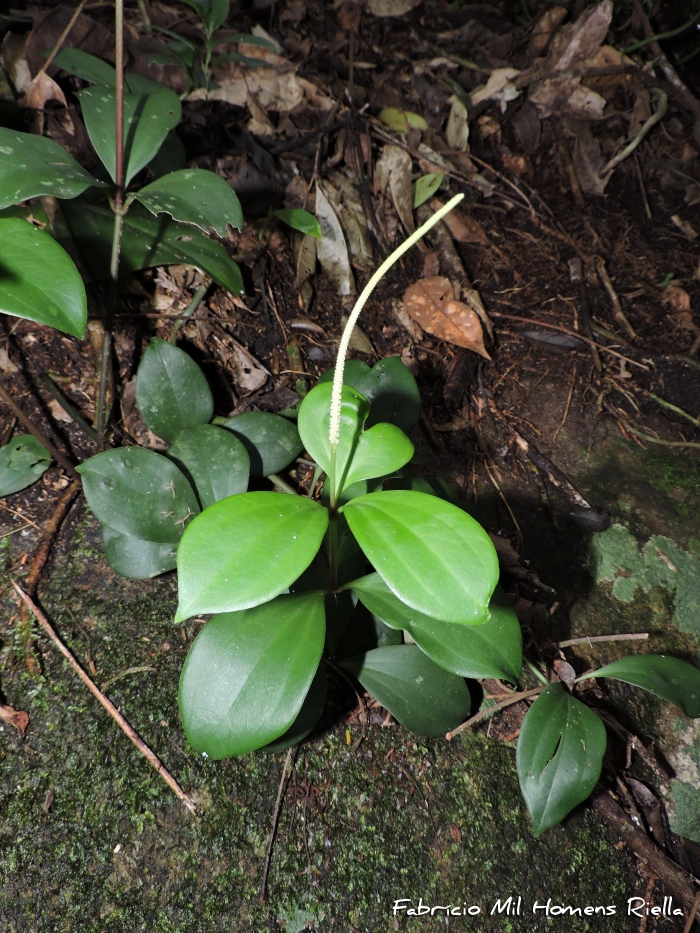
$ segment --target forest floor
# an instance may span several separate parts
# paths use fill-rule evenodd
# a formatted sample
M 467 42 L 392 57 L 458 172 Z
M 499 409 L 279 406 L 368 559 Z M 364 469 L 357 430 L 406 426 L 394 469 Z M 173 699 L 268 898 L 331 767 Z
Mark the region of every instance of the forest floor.
M 136 367 L 151 337 L 171 335 L 203 366 L 214 392 L 217 415 L 290 409 L 333 363 L 344 319 L 369 274 L 434 203 L 464 192 L 459 208 L 386 276 L 367 305 L 353 339 L 351 355 L 368 363 L 397 354 L 418 379 L 424 412 L 412 436 L 420 469 L 450 482 L 492 535 L 530 654 L 552 661 L 566 660 L 579 670 L 623 656 L 630 643 L 579 644 L 564 654 L 557 642 L 588 636 L 646 632 L 643 649 L 699 663 L 700 617 L 700 86 L 686 67 L 674 83 L 664 65 L 693 53 L 693 29 L 670 45 L 636 45 L 650 26 L 640 5 L 593 7 L 602 24 L 578 2 L 565 7 L 403 1 L 404 15 L 390 15 L 402 0 L 233 4 L 227 25 L 245 33 L 258 26 L 279 45 L 276 53 L 241 44 L 238 52 L 265 58 L 266 68 L 228 62 L 214 72 L 217 89 L 190 89 L 177 132 L 190 164 L 215 170 L 230 182 L 244 206 L 245 226 L 222 241 L 241 267 L 246 293 L 235 297 L 213 284 L 191 316 L 182 318 L 203 274 L 183 265 L 141 271 L 125 281 L 116 319 L 111 443 L 159 446 L 133 404 Z M 548 931 L 556 922 L 532 911 L 533 902 L 617 907 L 605 930 L 689 933 L 700 871 L 700 730 L 676 710 L 624 684 L 594 693 L 615 737 L 595 798 L 614 798 L 632 833 L 651 841 L 667 874 L 635 857 L 601 806 L 585 804 L 561 825 L 533 840 L 515 775 L 514 744 L 525 703 L 452 741 L 415 739 L 379 709 L 364 724 L 355 694 L 341 681 L 331 684 L 330 711 L 298 751 L 285 789 L 271 857 L 266 904 L 258 899 L 285 753 L 209 762 L 189 751 L 177 713 L 177 678 L 198 622 L 172 627 L 177 580 L 126 581 L 107 567 L 96 522 L 79 494 L 69 507 L 38 581 L 37 598 L 66 644 L 198 804 L 192 818 L 91 697 L 45 638 L 32 636 L 10 581 L 23 582 L 70 478 L 54 464 L 35 485 L 1 500 L 0 697 L 4 708 L 29 714 L 19 731 L 6 711 L 0 742 L 3 930 L 24 931 L 323 931 Z M 99 313 L 83 343 L 31 322 L 6 318 L 0 325 L 0 382 L 46 437 L 75 464 L 95 453 L 94 443 L 46 389 L 45 374 L 89 422 L 94 418 L 100 336 Z M 3 66 L 10 78 L 19 61 L 34 75 L 71 15 L 66 5 L 43 4 L 1 24 Z M 46 105 L 43 129 L 89 168 L 97 163 L 74 103 L 78 80 L 51 66 L 75 130 L 69 133 L 63 108 Z M 185 69 L 149 63 L 155 41 L 137 5 L 126 7 L 130 68 L 187 93 Z M 75 45 L 108 58 L 113 27 L 109 5 L 96 3 L 81 13 Z M 302 207 L 319 215 L 329 246 L 309 258 L 309 240 L 266 217 L 277 207 Z M 481 914 L 452 922 L 391 912 L 396 898 L 481 906 Z M 151 23 L 200 42 L 197 15 L 189 6 L 149 3 Z M 683 916 L 627 915 L 628 897 L 662 905 L 671 875 L 684 887 Z M 435 172 L 443 176 L 424 206 L 413 212 L 414 183 Z M 497 899 L 523 897 L 523 915 L 490 914 Z M 24 430 L 0 404 L 1 442 Z M 656 34 L 684 23 L 682 9 L 653 19 Z M 566 930 L 603 929 L 603 923 L 572 917 Z M 638 147 L 618 160 L 626 142 L 640 136 Z

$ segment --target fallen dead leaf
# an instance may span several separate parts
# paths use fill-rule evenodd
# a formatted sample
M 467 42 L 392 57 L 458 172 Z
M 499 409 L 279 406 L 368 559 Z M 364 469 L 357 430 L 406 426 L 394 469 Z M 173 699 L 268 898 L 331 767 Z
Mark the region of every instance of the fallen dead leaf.
M 455 95 L 452 99 L 451 108 L 445 132 L 447 141 L 451 149 L 462 151 L 468 151 L 469 129 L 467 108 Z
M 679 286 L 675 285 L 670 285 L 662 292 L 662 303 L 670 305 L 677 312 L 689 311 L 691 306 L 689 293 Z
M 461 841 L 462 837 L 461 831 L 457 825 L 451 822 L 450 827 L 450 832 L 452 840 L 457 843 Z
M 54 418 L 59 421 L 66 423 L 72 423 L 72 418 L 64 409 L 57 400 L 51 399 L 48 406 Z
M 447 214 L 442 221 L 448 229 L 453 239 L 458 242 L 485 245 L 489 245 L 489 239 L 478 221 L 470 215 L 456 209 Z M 443 207 L 443 203 L 435 197 L 430 203 L 431 210 L 436 211 Z
M 368 7 L 371 13 L 378 17 L 393 17 L 403 15 L 418 6 L 421 0 L 368 0 Z
M 380 190 L 386 195 L 390 196 L 399 217 L 406 231 L 410 234 L 415 230 L 413 215 L 413 198 L 411 176 L 412 161 L 410 155 L 403 149 L 396 146 L 388 145 L 383 148 L 382 153 L 376 165 L 376 177 Z
M 21 737 L 23 738 L 29 723 L 29 717 L 27 711 L 19 711 L 8 705 L 0 704 L 0 719 L 18 729 Z
M 234 372 L 234 381 L 237 387 L 244 390 L 247 395 L 260 388 L 267 380 L 269 371 L 252 356 L 247 349 L 233 339 L 230 346 L 231 355 L 230 362 Z
M 316 216 L 321 227 L 322 236 L 317 245 L 317 255 L 322 267 L 334 283 L 339 295 L 346 296 L 355 294 L 355 286 L 350 265 L 347 246 L 339 220 L 320 184 L 317 183 L 316 196 Z
M 360 352 L 367 354 L 376 355 L 373 347 L 366 333 L 357 325 L 355 325 L 350 338 L 349 347 Z M 344 314 L 341 318 L 341 334 L 344 329 L 348 321 L 348 316 Z
M 454 299 L 454 290 L 449 280 L 443 276 L 437 276 L 420 280 L 406 290 L 403 297 L 403 306 L 410 318 L 419 324 L 421 328 L 434 336 L 477 353 L 488 359 L 491 359 L 484 346 L 482 327 L 478 316 L 475 311 L 462 302 Z
M 533 58 L 543 53 L 551 41 L 553 36 L 567 14 L 567 8 L 563 6 L 554 6 L 544 12 L 534 23 L 528 48 L 528 57 Z
M 505 112 L 508 102 L 515 100 L 521 93 L 511 81 L 521 73 L 516 69 L 508 67 L 495 69 L 491 74 L 486 84 L 475 89 L 470 95 L 474 107 L 483 101 L 492 100 L 500 101 L 501 107 L 501 112 Z

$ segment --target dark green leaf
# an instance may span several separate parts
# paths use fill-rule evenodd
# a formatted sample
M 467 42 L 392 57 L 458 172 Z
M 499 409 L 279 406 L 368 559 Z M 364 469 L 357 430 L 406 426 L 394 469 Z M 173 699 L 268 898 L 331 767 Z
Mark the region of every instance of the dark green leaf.
M 175 131 L 170 131 L 156 155 L 148 165 L 148 169 L 158 178 L 186 167 L 187 161 L 185 148 L 179 137 Z
M 321 239 L 321 230 L 320 225 L 316 217 L 307 211 L 299 209 L 280 209 L 272 212 L 273 216 L 281 220 L 295 230 L 305 234 L 309 234 L 317 239 Z
M 90 458 L 76 468 L 83 478 L 83 490 L 90 508 L 104 525 L 120 534 L 162 544 L 176 542 L 181 538 L 188 520 L 200 511 L 193 490 L 178 467 L 164 456 L 141 447 L 125 447 L 106 451 Z
M 426 202 L 439 189 L 444 177 L 444 172 L 438 173 L 430 173 L 420 177 L 413 184 L 413 208 L 416 209 Z
M 285 750 L 289 747 L 300 743 L 309 735 L 320 719 L 325 706 L 327 693 L 327 676 L 322 663 L 318 668 L 302 706 L 295 720 L 286 732 L 278 739 L 263 747 L 259 750 L 270 753 Z
M 399 357 L 388 357 L 381 360 L 371 369 L 366 363 L 356 360 L 347 361 L 344 370 L 343 382 L 362 394 L 370 404 L 371 408 L 366 424 L 367 428 L 382 422 L 392 423 L 408 434 L 419 420 L 421 407 L 419 390 L 415 379 Z M 334 367 L 320 376 L 319 383 L 332 382 L 334 373 Z
M 249 457 L 243 444 L 229 432 L 213 425 L 201 424 L 181 430 L 166 455 L 175 462 L 193 486 L 203 509 L 228 496 L 245 492 L 248 486 L 249 468 Z
M 498 559 L 491 540 L 481 526 L 460 509 L 436 497 L 417 492 L 396 490 L 374 493 L 354 499 L 342 507 L 351 530 L 369 560 L 398 598 L 411 607 L 431 617 L 454 623 L 478 623 L 483 621 L 499 575 Z
M 677 705 L 691 718 L 700 718 L 700 669 L 676 658 L 659 655 L 634 655 L 616 661 L 586 675 L 583 679 L 605 677 L 613 678 L 645 689 L 664 699 Z
M 433 476 L 423 476 L 413 464 L 407 464 L 394 474 L 386 479 L 384 485 L 386 489 L 398 489 L 411 490 L 439 497 L 461 508 L 460 502 L 455 491 L 446 480 Z
M 230 6 L 229 0 L 180 0 L 195 9 L 208 35 L 210 35 L 224 23 L 228 17 Z
M 414 450 L 412 443 L 401 430 L 388 423 L 380 423 L 365 431 L 361 430 L 369 411 L 369 405 L 362 395 L 345 384 L 342 391 L 341 405 L 340 434 L 336 460 L 337 494 L 360 480 L 375 478 L 394 472 L 410 460 Z M 330 408 L 332 385 L 326 382 L 315 387 L 305 397 L 299 410 L 298 423 L 299 432 L 306 449 L 326 473 L 330 473 L 331 457 L 331 445 L 329 439 Z
M 522 638 L 518 620 L 510 602 L 500 587 L 496 587 L 489 605 L 489 619 L 482 624 L 468 626 L 440 621 L 411 609 L 397 598 L 378 574 L 374 573 L 353 582 L 350 587 L 371 612 L 393 628 L 407 631 L 419 647 L 436 663 L 447 670 L 464 677 L 481 679 L 496 678 L 518 683 L 522 665 Z
M 97 57 L 79 49 L 64 46 L 53 59 L 53 64 L 67 72 L 91 83 L 111 87 L 116 87 L 116 72 L 113 66 Z M 48 57 L 52 50 L 48 49 L 44 54 L 44 58 Z
M 120 534 L 102 525 L 102 536 L 107 560 L 111 568 L 121 575 L 130 579 L 147 579 L 175 569 L 176 565 L 177 544 L 173 542 L 164 544 Z
M 206 424 L 213 416 L 213 397 L 203 372 L 186 352 L 157 337 L 151 340 L 138 368 L 136 386 L 136 399 L 143 419 L 148 427 L 158 436 L 169 442 L 173 442 L 182 429 L 200 424 Z
M 352 616 L 342 634 L 335 649 L 329 644 L 327 635 L 327 649 L 330 655 L 340 659 L 350 658 L 370 651 L 380 647 L 403 644 L 403 639 L 401 631 L 391 628 L 358 601 L 355 607 Z M 328 609 L 327 611 L 327 626 L 328 624 Z M 349 591 L 344 592 L 349 595 Z
M 91 186 L 106 187 L 104 183 L 99 181 L 85 171 L 63 147 L 49 138 L 15 131 L 0 126 L 0 209 L 35 196 L 50 195 L 60 198 L 74 198 Z
M 235 434 L 247 449 L 250 459 L 250 468 L 251 476 L 260 477 L 280 472 L 301 454 L 303 447 L 296 425 L 281 416 L 266 412 L 246 412 L 229 418 L 222 426 Z
M 226 235 L 228 223 L 239 230 L 244 222 L 239 200 L 232 188 L 223 178 L 213 172 L 194 168 L 173 172 L 142 188 L 136 195 L 137 199 L 155 215 L 166 213 L 178 221 L 197 226 L 206 232 L 211 228 L 223 239 Z
M 241 611 L 219 615 L 206 624 L 193 643 L 182 671 L 179 689 L 180 714 L 188 740 L 195 750 L 216 759 L 242 754 L 261 747 L 281 737 L 294 723 L 308 693 L 317 670 L 324 642 L 323 595 L 318 592 L 279 596 L 269 603 Z
M 366 689 L 409 731 L 426 736 L 445 734 L 467 718 L 471 708 L 471 698 L 464 679 L 441 669 L 415 645 L 398 645 L 378 648 L 359 656 L 342 661 L 341 665 L 352 672 Z
M 258 605 L 280 594 L 308 567 L 320 547 L 328 522 L 328 512 L 314 501 L 306 498 L 270 492 L 251 492 L 230 497 L 212 505 L 189 526 L 178 550 L 179 601 L 176 622 L 200 613 L 240 610 Z
M 18 435 L 0 449 L 0 497 L 4 497 L 27 487 L 40 478 L 50 465 L 51 456 L 39 441 L 32 435 Z
M 160 85 L 158 90 L 150 93 L 124 93 L 124 182 L 127 186 L 133 177 L 153 159 L 170 130 L 174 128 L 181 119 L 181 104 L 176 94 L 168 88 Z M 114 181 L 116 156 L 115 116 L 116 110 L 115 89 L 99 85 L 84 90 L 79 94 L 83 116 L 90 139 L 101 160 Z
M 589 708 L 565 691 L 560 684 L 551 684 L 537 699 L 524 718 L 519 735 L 516 758 L 520 787 L 532 819 L 535 837 L 559 822 L 576 806 L 589 796 L 600 776 L 606 745 L 605 729 L 600 720 Z
M 51 326 L 81 339 L 84 335 L 87 318 L 87 303 L 84 285 L 75 265 L 66 252 L 49 234 L 22 220 L 8 218 L 0 220 L 0 311 L 8 314 Z
M 189 226 L 179 224 L 166 217 L 157 218 L 135 203 L 124 220 L 120 260 L 120 277 L 126 277 L 136 271 L 159 265 L 180 264 L 197 266 L 210 275 L 216 283 L 234 294 L 243 293 L 243 282 L 239 267 L 229 256 L 223 245 Z M 62 206 L 65 217 L 91 276 L 98 281 L 108 281 L 109 275 L 114 216 L 109 208 L 83 201 L 70 201 Z

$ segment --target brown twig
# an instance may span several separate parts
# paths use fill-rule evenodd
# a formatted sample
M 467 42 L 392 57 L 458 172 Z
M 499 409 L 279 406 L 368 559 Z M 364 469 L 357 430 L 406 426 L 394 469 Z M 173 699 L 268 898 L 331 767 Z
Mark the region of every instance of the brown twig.
M 271 858 L 272 850 L 278 824 L 284 788 L 286 781 L 287 770 L 293 751 L 297 746 L 293 745 L 288 749 L 284 765 L 282 775 L 279 785 L 277 798 L 266 856 L 264 865 L 262 882 L 260 896 L 260 901 L 264 903 L 267 901 L 267 882 Z
M 649 372 L 649 367 L 627 357 L 612 349 L 598 343 L 582 334 L 560 326 L 529 318 L 498 312 L 490 311 L 491 317 L 501 318 L 515 321 L 527 324 L 531 324 L 548 329 L 556 330 L 588 343 L 593 346 L 602 351 L 610 354 L 620 359 L 624 360 L 628 363 Z
M 557 440 L 558 435 L 564 426 L 567 420 L 574 392 L 577 374 L 577 366 L 574 362 L 571 384 L 563 416 L 561 421 L 554 433 L 553 437 L 553 441 Z
M 580 644 L 590 644 L 602 642 L 611 642 L 631 640 L 643 640 L 649 637 L 648 633 L 633 633 L 629 634 L 606 635 L 596 636 L 587 636 L 565 640 L 558 643 L 559 648 L 569 647 Z
M 25 414 L 19 406 L 8 393 L 3 386 L 0 385 L 0 398 L 7 405 L 26 428 L 46 449 L 57 462 L 69 473 L 74 477 L 78 476 L 75 468 L 68 458 L 57 450 L 45 437 L 42 433 Z
M 700 905 L 700 891 L 696 896 L 692 907 L 686 924 L 684 928 L 684 933 L 690 933 L 692 927 Z
M 62 522 L 81 487 L 80 480 L 75 478 L 68 486 L 59 500 L 50 518 L 44 527 L 42 540 L 34 554 L 28 575 L 25 581 L 25 587 L 30 596 L 34 596 L 40 577 L 49 555 L 51 547 Z
M 618 296 L 607 271 L 604 259 L 600 256 L 596 255 L 594 258 L 594 264 L 598 277 L 606 290 L 613 306 L 613 316 L 619 325 L 624 329 L 631 340 L 638 340 L 639 338 L 637 334 L 623 310 Z
M 546 686 L 542 685 L 527 691 L 513 694 L 509 697 L 493 706 L 482 710 L 453 730 L 447 733 L 445 737 L 448 741 L 462 732 L 489 717 L 504 708 L 510 705 L 540 694 L 546 689 Z
M 116 722 L 131 741 L 184 804 L 191 813 L 195 814 L 196 810 L 194 802 L 183 791 L 178 784 L 159 759 L 134 730 L 110 700 L 105 696 L 82 668 L 68 648 L 64 645 L 44 614 L 33 601 L 16 583 L 12 581 L 15 588 L 20 597 L 33 613 L 44 630 L 58 649 L 64 656 L 98 701 Z
M 75 23 L 80 15 L 84 7 L 87 0 L 81 0 L 64 30 L 59 37 L 55 45 L 47 59 L 34 78 L 32 82 L 37 82 L 44 73 L 45 73 L 64 44 Z

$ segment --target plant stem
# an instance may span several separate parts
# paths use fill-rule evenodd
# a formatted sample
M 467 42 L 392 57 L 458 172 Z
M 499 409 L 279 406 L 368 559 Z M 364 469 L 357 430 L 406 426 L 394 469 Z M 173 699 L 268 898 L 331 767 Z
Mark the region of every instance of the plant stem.
M 330 418 L 329 441 L 334 452 L 339 440 L 341 398 L 345 361 L 354 327 L 366 302 L 376 286 L 391 266 L 417 242 L 465 197 L 462 193 L 453 198 L 410 236 L 381 264 L 371 277 L 358 299 L 350 315 L 344 330 L 339 347 L 334 376 Z M 331 484 L 333 487 L 335 478 L 331 475 Z
M 637 633 L 633 634 L 604 635 L 600 636 L 587 636 L 565 640 L 558 643 L 558 648 L 563 648 L 581 644 L 589 644 L 601 642 L 607 642 L 648 639 L 648 633 Z
M 59 451 L 46 438 L 27 416 L 6 390 L 0 384 L 0 399 L 11 409 L 13 413 L 27 429 L 46 449 L 49 453 L 67 472 L 73 476 L 77 476 L 75 468 L 68 458 Z
M 532 663 L 528 660 L 524 659 L 525 664 L 545 687 L 549 687 L 549 683 L 543 673 Z
M 480 711 L 464 723 L 446 734 L 446 739 L 450 740 L 460 733 L 508 706 L 529 698 L 540 694 L 544 691 L 545 687 L 538 687 L 531 690 L 519 693 L 515 693 L 501 702 Z
M 329 592 L 334 593 L 337 589 L 338 565 L 338 547 L 337 543 L 338 521 L 338 516 L 336 510 L 331 510 L 328 529 L 329 541 Z
M 210 283 L 200 285 L 196 290 L 190 302 L 181 314 L 176 320 L 174 324 L 169 338 L 169 342 L 174 345 L 176 344 L 177 335 L 183 324 L 198 308 L 208 289 Z
M 124 148 L 123 144 L 124 130 L 124 92 L 123 0 L 115 0 L 115 69 L 116 73 L 115 122 L 116 151 L 115 156 L 115 182 L 116 190 L 113 209 L 115 216 L 110 267 L 110 276 L 105 317 L 100 369 L 100 377 L 96 410 L 95 429 L 98 435 L 97 446 L 99 452 L 103 450 L 105 445 L 106 402 L 111 359 L 113 324 L 118 292 L 119 260 L 124 212 Z
M 288 494 L 297 495 L 300 493 L 285 481 L 277 474 L 271 473 L 266 478 L 284 493 Z

